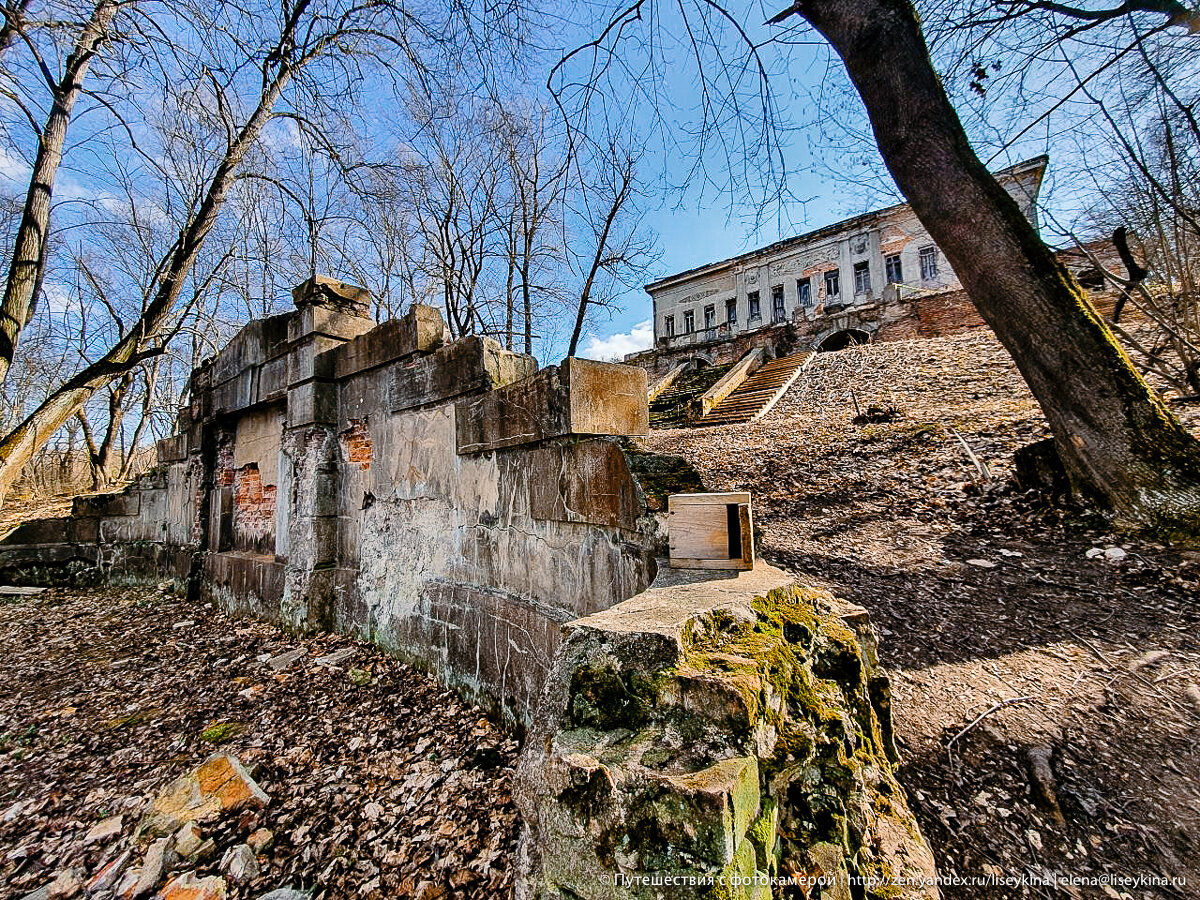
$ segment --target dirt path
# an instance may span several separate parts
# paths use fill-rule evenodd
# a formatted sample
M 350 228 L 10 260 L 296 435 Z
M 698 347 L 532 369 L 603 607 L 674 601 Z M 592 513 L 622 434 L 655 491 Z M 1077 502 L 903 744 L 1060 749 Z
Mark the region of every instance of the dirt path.
M 656 432 L 648 442 L 654 449 L 685 454 L 696 464 L 710 489 L 752 489 L 766 556 L 869 608 L 882 636 L 881 654 L 892 675 L 898 737 L 906 762 L 901 774 L 944 876 L 992 878 L 996 883 L 943 887 L 945 897 L 1200 897 L 1200 556 L 1106 536 L 1101 519 L 1063 515 L 1006 487 L 1013 449 L 1043 434 L 1040 415 L 1001 347 L 987 335 L 968 335 L 950 339 L 879 345 L 822 356 L 766 420 L 756 425 Z M 1058 809 L 1038 792 L 1031 756 L 1048 761 Z M 871 405 L 897 409 L 890 422 L 854 426 L 851 418 Z M 1003 884 L 1004 879 L 1045 880 L 1057 873 L 1085 883 L 1063 885 Z M 985 481 L 950 429 L 960 434 L 993 477 Z M 1099 884 L 1103 875 L 1143 879 L 1141 884 Z M 1158 876 L 1186 880 L 1186 886 L 1147 882 Z
M 21 897 L 70 867 L 88 876 L 128 845 L 142 808 L 158 788 L 220 749 L 237 755 L 272 799 L 267 807 L 205 830 L 217 847 L 197 871 L 215 874 L 224 850 L 262 827 L 272 832 L 271 846 L 258 856 L 263 873 L 248 884 L 231 885 L 230 898 L 257 897 L 277 887 L 311 888 L 324 898 L 501 897 L 509 895 L 516 821 L 508 790 L 517 745 L 472 707 L 439 688 L 432 680 L 371 647 L 335 636 L 296 640 L 271 626 L 230 618 L 209 607 L 195 608 L 151 589 L 50 591 L 31 598 L 0 598 L 0 899 Z M 87 845 L 83 840 L 90 827 L 116 813 L 125 816 L 121 836 Z M 314 665 L 315 658 L 346 647 L 354 653 L 335 667 Z M 276 671 L 266 661 L 300 648 L 304 657 Z

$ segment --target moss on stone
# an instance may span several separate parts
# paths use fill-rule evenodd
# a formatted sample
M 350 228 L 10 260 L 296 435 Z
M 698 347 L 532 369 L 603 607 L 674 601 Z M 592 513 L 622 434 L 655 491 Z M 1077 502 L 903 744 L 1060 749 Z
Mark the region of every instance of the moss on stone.
M 231 740 L 244 732 L 248 728 L 245 724 L 234 722 L 224 722 L 210 725 L 200 733 L 199 739 L 205 743 L 216 744 Z

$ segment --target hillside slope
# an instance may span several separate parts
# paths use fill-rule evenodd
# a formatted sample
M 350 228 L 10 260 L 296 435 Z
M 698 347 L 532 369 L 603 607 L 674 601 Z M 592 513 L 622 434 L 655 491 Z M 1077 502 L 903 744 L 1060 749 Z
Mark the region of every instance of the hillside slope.
M 992 879 L 992 883 L 943 887 L 945 897 L 1187 897 L 1200 880 L 1200 753 L 1195 736 L 1200 725 L 1200 556 L 1105 534 L 1103 520 L 1083 513 L 1065 514 L 1009 485 L 1014 449 L 1047 434 L 1041 415 L 1003 348 L 987 333 L 874 345 L 819 356 L 765 420 L 751 425 L 656 432 L 647 440 L 652 449 L 688 456 L 713 490 L 750 489 L 763 530 L 760 549 L 773 562 L 824 581 L 833 591 L 868 608 L 882 633 L 881 654 L 892 675 L 898 736 L 907 762 L 901 774 L 944 876 Z M 1056 889 L 1031 883 L 1054 873 L 1083 881 Z M 896 412 L 871 416 L 881 421 L 853 424 L 871 406 Z M 1194 887 L 1146 882 L 1158 876 L 1184 878 Z M 1099 884 L 1101 875 L 1143 882 Z

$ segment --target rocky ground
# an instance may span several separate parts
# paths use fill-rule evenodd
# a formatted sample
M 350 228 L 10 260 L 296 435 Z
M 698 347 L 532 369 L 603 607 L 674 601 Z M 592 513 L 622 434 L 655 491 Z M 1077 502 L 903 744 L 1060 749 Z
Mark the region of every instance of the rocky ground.
M 231 900 L 291 887 L 313 898 L 502 897 L 510 895 L 515 815 L 508 790 L 517 744 L 473 707 L 439 688 L 430 678 L 366 645 L 335 636 L 299 640 L 267 625 L 229 618 L 210 607 L 197 608 L 153 589 L 52 590 L 33 596 L 0 596 L 0 898 L 76 896 L 111 862 L 124 869 L 97 898 L 134 892 L 132 873 L 152 868 L 147 841 L 133 838 L 154 797 L 215 753 L 232 753 L 269 799 L 200 823 L 198 832 L 170 840 L 155 890 L 176 876 L 194 873 L 192 883 L 224 881 Z
M 686 455 L 713 490 L 753 490 L 763 555 L 868 608 L 882 635 L 881 654 L 892 675 L 898 737 L 906 762 L 900 775 L 944 877 L 993 879 L 991 884 L 943 885 L 947 898 L 1072 897 L 1179 898 L 1200 896 L 1200 555 L 1110 535 L 1104 520 L 1083 510 L 1063 512 L 1011 485 L 1013 450 L 1046 434 L 1041 416 L 1005 352 L 990 335 L 974 334 L 945 339 L 882 344 L 819 356 L 771 414 L 759 424 L 653 432 L 650 448 Z M 864 425 L 852 421 L 873 406 L 896 411 Z M 1055 873 L 1081 882 L 1045 885 Z M 1186 879 L 1186 884 L 1148 883 L 1155 877 Z

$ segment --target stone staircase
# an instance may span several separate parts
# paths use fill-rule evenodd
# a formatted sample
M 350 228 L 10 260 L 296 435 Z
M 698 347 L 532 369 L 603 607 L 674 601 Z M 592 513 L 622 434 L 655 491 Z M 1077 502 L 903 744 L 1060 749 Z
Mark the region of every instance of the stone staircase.
M 705 392 L 724 376 L 732 366 L 723 366 L 708 366 L 692 372 L 686 372 L 677 377 L 667 390 L 660 394 L 651 401 L 649 406 L 650 424 L 652 428 L 669 428 L 692 424 L 695 419 L 691 402 Z
M 737 424 L 755 421 L 770 410 L 796 379 L 813 354 L 806 351 L 775 360 L 762 366 L 737 389 L 717 405 L 704 417 L 695 422 L 700 425 L 720 425 Z

